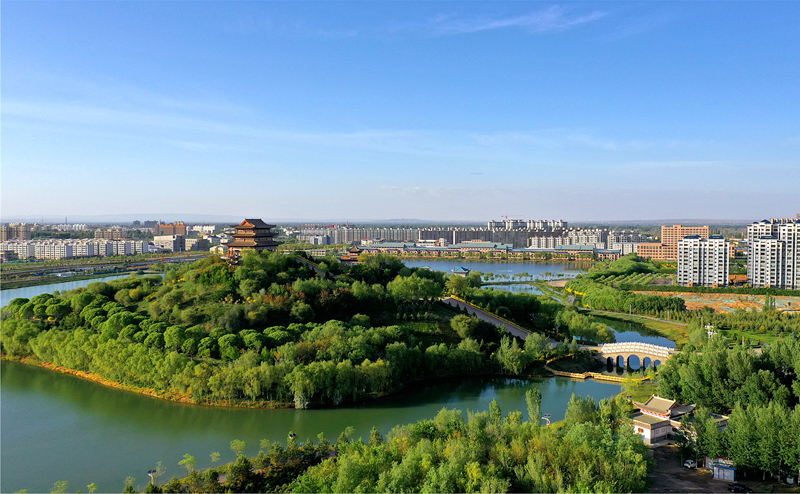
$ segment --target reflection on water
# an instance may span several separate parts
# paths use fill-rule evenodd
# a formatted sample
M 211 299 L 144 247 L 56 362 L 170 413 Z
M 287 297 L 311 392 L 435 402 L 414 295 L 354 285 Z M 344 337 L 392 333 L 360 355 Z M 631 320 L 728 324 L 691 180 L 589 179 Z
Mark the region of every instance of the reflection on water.
M 511 284 L 507 285 L 492 285 L 482 287 L 484 288 L 491 288 L 496 290 L 500 290 L 507 291 L 514 293 L 530 293 L 539 295 L 543 295 L 543 292 L 537 287 L 533 285 L 523 284 Z
M 126 476 L 136 477 L 136 484 L 143 488 L 147 482 L 146 471 L 161 459 L 168 470 L 165 478 L 180 474 L 177 464 L 187 452 L 197 457 L 199 469 L 212 466 L 209 456 L 214 451 L 221 452 L 223 461 L 232 461 L 234 456 L 229 447 L 231 439 L 242 439 L 248 444 L 247 455 L 257 455 L 259 440 L 284 441 L 291 430 L 303 440 L 316 437 L 321 431 L 334 441 L 345 427 L 354 426 L 356 437 L 368 438 L 372 426 L 385 434 L 394 426 L 432 417 L 443 408 L 477 411 L 487 410 L 491 401 L 496 399 L 504 413 L 520 409 L 526 417 L 525 391 L 531 387 L 540 387 L 543 397 L 542 412 L 562 419 L 571 393 L 602 399 L 619 393 L 619 386 L 613 384 L 552 379 L 525 380 L 502 378 L 475 378 L 464 381 L 448 380 L 410 386 L 399 393 L 382 399 L 349 407 L 311 410 L 273 410 L 227 409 L 178 404 L 105 387 L 78 378 L 13 362 L 2 362 L 0 394 L 3 472 L 0 491 L 10 493 L 24 488 L 32 492 L 47 492 L 57 480 L 68 480 L 71 490 L 83 490 L 87 484 L 95 482 L 101 491 L 120 491 Z
M 94 282 L 106 282 L 115 279 L 130 276 L 130 274 L 121 274 L 91 279 L 72 281 L 27 287 L 5 290 L 0 290 L 0 307 L 4 307 L 12 300 L 16 298 L 29 298 L 45 293 L 51 293 L 57 290 L 62 291 L 67 291 L 86 286 Z
M 606 325 L 616 332 L 616 342 L 635 342 L 648 343 L 671 348 L 675 348 L 675 342 L 661 336 L 656 332 L 639 323 L 615 320 L 599 316 L 589 316 L 593 323 L 594 322 Z
M 566 277 L 571 277 L 588 272 L 590 264 L 573 262 L 500 262 L 461 260 L 445 260 L 428 259 L 424 260 L 402 260 L 407 267 L 427 267 L 431 269 L 450 273 L 454 269 L 462 266 L 474 271 L 480 271 L 484 273 L 493 273 L 497 275 L 511 275 L 521 273 L 527 273 L 534 277 L 556 276 L 562 274 Z

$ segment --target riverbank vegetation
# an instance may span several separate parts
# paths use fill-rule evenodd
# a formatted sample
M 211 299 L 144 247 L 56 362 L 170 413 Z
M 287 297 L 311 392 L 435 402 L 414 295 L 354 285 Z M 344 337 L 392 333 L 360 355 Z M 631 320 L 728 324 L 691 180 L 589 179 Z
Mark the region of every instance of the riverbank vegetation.
M 504 415 L 495 401 L 488 411 L 464 413 L 459 410 L 442 409 L 434 418 L 395 427 L 384 437 L 374 428 L 368 441 L 350 439 L 348 430 L 333 445 L 321 434 L 316 445 L 311 439 L 299 444 L 296 436 L 290 433 L 285 445 L 275 442 L 262 441 L 261 450 L 256 458 L 247 458 L 240 452 L 245 448 L 241 441 L 232 440 L 231 447 L 238 454 L 235 462 L 203 472 L 193 471 L 190 454 L 180 463 L 187 468 L 188 477 L 182 479 L 175 478 L 161 486 L 149 485 L 145 492 L 511 492 L 641 492 L 645 490 L 647 474 L 652 465 L 647 449 L 629 424 L 630 405 L 619 397 L 597 403 L 591 398 L 572 397 L 561 427 L 543 427 L 540 418 L 541 395 L 531 390 L 527 397 L 527 421 L 519 410 Z
M 328 406 L 382 396 L 418 380 L 454 376 L 497 373 L 517 375 L 564 346 L 551 350 L 544 336 L 531 338 L 523 345 L 487 323 L 464 316 L 435 300 L 447 289 L 466 279 L 428 270 L 408 268 L 390 256 L 370 256 L 351 268 L 325 263 L 321 277 L 290 255 L 250 253 L 235 267 L 215 257 L 168 269 L 162 281 L 158 276 L 131 276 L 106 283 L 96 282 L 83 289 L 12 300 L 3 311 L 2 348 L 7 355 L 35 359 L 92 376 L 99 382 L 113 382 L 125 389 L 145 389 L 160 397 L 178 396 L 189 402 L 220 405 L 279 406 Z M 475 299 L 502 315 L 519 321 L 534 331 L 551 328 L 561 306 L 544 296 L 469 289 Z

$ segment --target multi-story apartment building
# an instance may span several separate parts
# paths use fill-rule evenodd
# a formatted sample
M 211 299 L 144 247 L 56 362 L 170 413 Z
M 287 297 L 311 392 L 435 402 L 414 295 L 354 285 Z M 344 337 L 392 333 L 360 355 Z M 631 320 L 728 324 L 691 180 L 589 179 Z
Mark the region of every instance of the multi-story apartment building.
M 153 244 L 158 247 L 174 252 L 185 252 L 185 239 L 184 235 L 162 235 L 160 236 L 154 236 Z
M 12 223 L 9 225 L 0 226 L 0 241 L 6 241 L 14 239 L 25 240 L 31 240 L 32 236 L 31 232 L 32 230 L 30 225 L 23 223 Z
M 169 224 L 163 224 L 159 223 L 156 227 L 155 235 L 162 236 L 177 235 L 181 235 L 185 237 L 187 234 L 187 227 L 184 222 L 177 222 Z
M 678 261 L 678 241 L 686 236 L 697 235 L 703 238 L 709 238 L 710 232 L 709 226 L 688 227 L 680 225 L 666 226 L 661 227 L 661 243 L 639 243 L 637 250 L 640 257 L 669 261 Z
M 618 251 L 624 256 L 633 253 L 638 253 L 638 246 L 641 244 L 638 242 L 614 242 L 608 241 L 608 248 L 612 250 Z
M 9 241 L 0 242 L 0 251 L 7 251 L 14 252 L 17 259 L 25 260 L 35 256 L 35 248 L 32 242 L 11 240 Z
M 785 256 L 785 243 L 773 236 L 762 236 L 749 243 L 748 250 L 748 284 L 752 287 L 761 287 L 780 288 L 783 286 L 784 274 L 784 266 L 782 260 Z
M 796 221 L 791 223 L 785 223 L 780 225 L 778 231 L 778 238 L 785 243 L 786 254 L 785 259 L 785 270 L 784 287 L 787 289 L 792 289 L 796 290 L 800 289 L 800 221 Z
M 748 226 L 747 234 L 748 248 L 748 284 L 753 287 L 768 287 L 784 289 L 800 289 L 800 219 L 785 218 L 758 221 Z
M 127 232 L 120 228 L 112 228 L 110 229 L 101 229 L 95 230 L 94 238 L 99 239 L 118 240 L 126 238 Z
M 686 286 L 699 286 L 720 287 L 728 285 L 729 273 L 729 256 L 730 246 L 728 241 L 721 236 L 711 236 L 703 239 L 700 235 L 691 235 L 682 238 L 678 242 L 677 283 Z

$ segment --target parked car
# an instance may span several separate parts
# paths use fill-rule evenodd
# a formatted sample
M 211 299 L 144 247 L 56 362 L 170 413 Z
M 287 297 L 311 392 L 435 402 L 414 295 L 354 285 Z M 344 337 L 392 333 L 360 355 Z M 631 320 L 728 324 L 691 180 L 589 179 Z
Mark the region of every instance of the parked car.
M 728 491 L 736 493 L 750 493 L 754 492 L 753 490 L 740 483 L 733 483 L 728 485 Z
M 691 468 L 689 469 L 697 468 L 697 462 L 694 460 L 686 460 L 683 465 L 686 468 Z

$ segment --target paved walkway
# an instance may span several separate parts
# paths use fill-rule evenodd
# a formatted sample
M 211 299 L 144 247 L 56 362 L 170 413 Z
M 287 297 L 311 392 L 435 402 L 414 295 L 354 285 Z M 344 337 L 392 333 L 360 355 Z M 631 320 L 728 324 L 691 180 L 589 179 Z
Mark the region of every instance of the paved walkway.
M 492 314 L 453 297 L 446 297 L 441 300 L 447 304 L 463 309 L 465 308 L 469 314 L 474 315 L 480 319 L 496 326 L 504 328 L 510 334 L 525 340 L 530 333 L 521 327 L 498 317 Z

